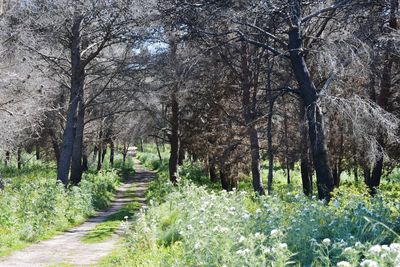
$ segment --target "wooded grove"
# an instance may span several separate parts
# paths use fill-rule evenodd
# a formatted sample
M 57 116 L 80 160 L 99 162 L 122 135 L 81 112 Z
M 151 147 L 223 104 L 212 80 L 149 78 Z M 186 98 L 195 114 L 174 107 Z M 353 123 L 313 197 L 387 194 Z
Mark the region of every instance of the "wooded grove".
M 44 239 L 51 229 L 65 229 L 84 221 L 95 209 L 106 209 L 117 189 L 117 174 L 135 181 L 144 175 L 132 161 L 132 156 L 137 156 L 144 166 L 158 171 L 150 185 L 146 197 L 149 208 L 129 213 L 121 222 L 135 216 L 125 236 L 126 245 L 114 259 L 103 262 L 104 266 L 358 266 L 398 266 L 400 262 L 400 246 L 397 242 L 400 232 L 400 23 L 399 0 L 108 0 L 0 0 L 0 205 L 0 236 L 0 257 L 19 247 L 10 244 L 17 239 L 27 243 Z M 57 206 L 62 199 L 71 204 L 54 207 L 65 222 L 44 229 L 47 208 L 33 212 L 43 219 L 28 227 L 28 204 L 11 204 L 41 194 L 40 184 L 47 187 Z M 28 176 L 52 177 L 44 182 Z M 198 216 L 201 209 L 207 209 L 211 215 Z M 12 231 L 21 235 L 7 237 Z

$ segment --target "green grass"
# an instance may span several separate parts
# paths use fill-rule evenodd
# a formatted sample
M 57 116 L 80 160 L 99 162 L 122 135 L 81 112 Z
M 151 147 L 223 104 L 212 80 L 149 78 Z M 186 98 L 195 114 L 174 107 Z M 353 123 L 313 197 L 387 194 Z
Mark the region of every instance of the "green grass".
M 0 167 L 0 172 L 3 176 L 6 184 L 5 189 L 0 191 L 0 256 L 5 256 L 16 250 L 21 249 L 35 242 L 48 239 L 83 222 L 97 210 L 106 208 L 114 196 L 117 187 L 120 183 L 120 176 L 132 175 L 132 170 L 127 167 L 118 171 L 110 169 L 99 172 L 90 172 L 85 174 L 80 185 L 71 187 L 66 190 L 62 185 L 55 183 L 56 171 L 55 164 L 31 160 L 25 164 L 21 170 L 11 167 Z M 131 166 L 132 159 L 128 162 Z
M 150 185 L 147 195 L 150 204 L 147 210 L 138 214 L 138 218 L 127 233 L 120 248 L 101 261 L 100 266 L 283 266 L 291 261 L 291 266 L 335 266 L 338 262 L 346 266 L 364 266 L 369 261 L 380 266 L 397 266 L 396 259 L 400 259 L 399 235 L 400 231 L 399 184 L 392 181 L 398 181 L 399 174 L 397 170 L 383 180 L 378 197 L 371 198 L 366 187 L 362 182 L 355 183 L 352 175 L 343 172 L 341 188 L 335 190 L 332 200 L 328 205 L 313 198 L 305 197 L 302 192 L 300 173 L 298 167 L 291 171 L 291 185 L 287 184 L 285 171 L 278 167 L 274 169 L 274 190 L 271 196 L 256 197 L 253 192 L 249 176 L 244 174 L 240 175 L 239 190 L 232 192 L 221 192 L 219 185 L 211 184 L 200 163 L 186 163 L 180 167 L 181 182 L 175 187 L 169 183 L 165 159 L 161 164 L 156 154 L 149 149 L 137 157 L 147 166 L 157 168 L 157 178 Z M 266 166 L 263 167 L 263 177 L 266 178 Z
M 134 201 L 135 196 L 134 191 L 135 185 L 132 185 L 128 191 L 125 194 L 124 198 L 129 198 L 134 200 L 132 202 L 125 205 L 118 211 L 108 216 L 106 220 L 96 225 L 93 229 L 89 231 L 89 233 L 81 238 L 81 241 L 85 243 L 96 243 L 104 241 L 111 237 L 121 226 L 121 224 L 125 222 L 125 217 L 131 218 L 140 207 L 140 203 Z

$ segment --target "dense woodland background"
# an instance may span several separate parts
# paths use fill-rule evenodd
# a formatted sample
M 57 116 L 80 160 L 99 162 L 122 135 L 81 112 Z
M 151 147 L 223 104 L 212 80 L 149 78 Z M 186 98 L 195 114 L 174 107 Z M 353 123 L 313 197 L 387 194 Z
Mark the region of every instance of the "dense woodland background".
M 69 189 L 80 183 L 85 173 L 102 169 L 103 163 L 113 167 L 116 155 L 121 155 L 121 165 L 125 164 L 129 147 L 137 146 L 143 161 L 161 168 L 172 184 L 178 186 L 187 178 L 186 164 L 194 164 L 213 187 L 235 192 L 250 183 L 255 198 L 266 194 L 272 197 L 293 189 L 290 184 L 300 185 L 303 193 L 311 199 L 315 195 L 329 207 L 343 185 L 348 189 L 355 185 L 365 201 L 373 201 L 390 191 L 390 209 L 398 211 L 397 183 L 400 152 L 399 134 L 400 90 L 400 26 L 399 0 L 321 0 L 309 1 L 199 0 L 195 1 L 119 0 L 48 0 L 10 1 L 2 0 L 1 4 L 0 59 L 0 150 L 4 177 L 10 168 L 22 169 L 36 159 L 49 163 L 54 162 L 57 173 L 53 178 Z M 288 263 L 294 254 L 295 261 L 304 264 L 312 262 L 286 241 L 293 253 L 284 263 Z M 394 242 L 394 236 L 376 242 L 369 240 L 372 244 Z M 328 255 L 328 265 L 340 261 Z M 7 187 L 7 179 L 0 180 L 1 187 Z M 151 153 L 143 148 L 152 143 Z M 395 219 L 397 213 L 382 217 Z M 315 245 L 323 239 L 314 237 Z M 353 264 L 368 256 L 362 255 Z M 389 228 L 399 227 L 394 222 Z M 283 187 L 282 178 L 288 185 Z

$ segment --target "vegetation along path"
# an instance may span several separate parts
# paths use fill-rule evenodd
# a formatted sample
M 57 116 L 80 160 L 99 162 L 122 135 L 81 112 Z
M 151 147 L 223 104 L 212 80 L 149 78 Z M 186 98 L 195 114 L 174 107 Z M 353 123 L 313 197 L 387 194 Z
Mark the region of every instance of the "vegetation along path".
M 92 243 L 82 241 L 84 237 L 90 234 L 93 229 L 101 223 L 107 221 L 108 218 L 119 211 L 127 204 L 136 201 L 144 206 L 144 194 L 149 181 L 153 178 L 154 174 L 141 166 L 137 160 L 135 160 L 135 167 L 136 173 L 134 177 L 130 177 L 118 190 L 115 199 L 107 210 L 100 212 L 81 225 L 51 239 L 37 243 L 14 253 L 7 257 L 0 259 L 0 266 L 52 266 L 61 264 L 83 266 L 94 266 L 103 257 L 110 253 L 117 245 L 118 237 L 121 232 L 123 225 L 108 239 L 100 242 Z M 133 194 L 126 193 L 133 187 Z

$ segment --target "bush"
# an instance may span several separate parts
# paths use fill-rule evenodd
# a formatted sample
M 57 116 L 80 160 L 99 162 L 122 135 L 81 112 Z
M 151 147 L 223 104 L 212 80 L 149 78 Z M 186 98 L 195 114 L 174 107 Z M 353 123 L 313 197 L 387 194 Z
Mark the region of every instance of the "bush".
M 57 231 L 65 229 L 84 220 L 89 216 L 93 214 L 95 210 L 104 208 L 109 204 L 119 182 L 118 174 L 114 170 L 100 172 L 97 174 L 85 174 L 79 187 L 74 186 L 66 190 L 63 185 L 55 182 L 55 173 L 54 169 L 48 166 L 42 166 L 26 172 L 20 171 L 18 177 L 11 179 L 6 179 L 6 186 L 4 190 L 0 190 L 0 256 L 19 247 L 27 242 L 33 242 L 47 237 Z
M 124 264 L 135 266 L 281 266 L 290 263 L 303 266 L 375 266 L 396 266 L 400 258 L 400 246 L 395 243 L 398 237 L 392 230 L 399 226 L 396 219 L 399 215 L 398 210 L 387 208 L 396 206 L 394 201 L 382 195 L 372 198 L 362 193 L 366 189 L 358 186 L 347 186 L 336 191 L 333 199 L 329 205 L 323 202 L 308 198 L 294 191 L 260 198 L 244 191 L 238 192 L 213 191 L 187 182 L 170 189 L 170 193 L 164 196 L 164 202 L 160 204 L 150 199 L 150 207 L 139 214 L 136 222 L 126 237 L 126 252 Z

